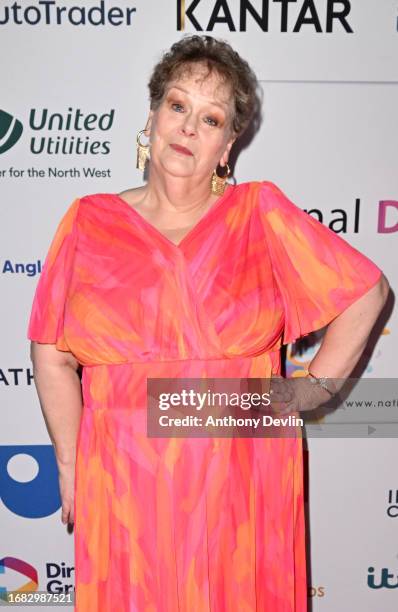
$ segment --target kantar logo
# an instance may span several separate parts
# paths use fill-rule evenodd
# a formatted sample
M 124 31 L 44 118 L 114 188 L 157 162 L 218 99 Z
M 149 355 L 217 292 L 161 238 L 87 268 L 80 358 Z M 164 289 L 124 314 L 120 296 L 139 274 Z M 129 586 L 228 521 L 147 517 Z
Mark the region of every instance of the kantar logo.
M 23 131 L 23 126 L 21 122 L 5 111 L 0 109 L 0 154 L 4 153 L 15 145 L 21 136 Z

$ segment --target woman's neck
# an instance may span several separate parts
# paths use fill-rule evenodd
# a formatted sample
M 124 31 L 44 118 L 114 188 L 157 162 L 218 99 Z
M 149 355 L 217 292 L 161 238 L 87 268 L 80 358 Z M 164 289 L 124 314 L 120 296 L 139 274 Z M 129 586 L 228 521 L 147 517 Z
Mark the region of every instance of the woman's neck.
M 170 176 L 164 175 L 160 176 L 156 171 L 152 170 L 150 175 L 142 202 L 146 208 L 155 211 L 167 213 L 194 213 L 194 211 L 201 211 L 212 204 L 218 198 L 211 191 L 209 180 L 192 180 L 191 178 Z

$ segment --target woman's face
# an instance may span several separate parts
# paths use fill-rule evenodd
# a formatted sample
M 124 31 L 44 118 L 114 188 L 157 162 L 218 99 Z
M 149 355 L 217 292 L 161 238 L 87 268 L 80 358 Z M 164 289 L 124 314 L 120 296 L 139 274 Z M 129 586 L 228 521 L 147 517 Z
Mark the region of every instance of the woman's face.
M 233 106 L 229 87 L 221 82 L 220 78 L 214 71 L 207 77 L 205 68 L 198 63 L 188 74 L 168 83 L 161 103 L 155 111 L 150 111 L 147 127 L 151 145 L 151 164 L 156 170 L 177 177 L 192 177 L 201 180 L 210 179 L 211 174 L 218 164 L 224 166 L 227 162 L 230 149 L 235 138 L 232 128 Z

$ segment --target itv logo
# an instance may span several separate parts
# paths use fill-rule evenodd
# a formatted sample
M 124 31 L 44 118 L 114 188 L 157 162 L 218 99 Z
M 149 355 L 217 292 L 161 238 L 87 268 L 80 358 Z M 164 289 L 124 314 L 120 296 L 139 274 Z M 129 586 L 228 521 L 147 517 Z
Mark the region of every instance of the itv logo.
M 381 568 L 380 572 L 378 576 L 376 576 L 376 571 L 374 567 L 369 567 L 368 569 L 367 584 L 369 588 L 376 589 L 386 588 L 389 589 L 394 589 L 398 588 L 398 575 L 392 572 L 386 567 Z

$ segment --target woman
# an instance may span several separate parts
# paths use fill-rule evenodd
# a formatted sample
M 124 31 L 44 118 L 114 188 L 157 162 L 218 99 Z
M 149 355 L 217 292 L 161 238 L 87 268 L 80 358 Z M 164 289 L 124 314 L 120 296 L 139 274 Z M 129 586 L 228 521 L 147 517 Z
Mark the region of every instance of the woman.
M 347 378 L 359 358 L 386 298 L 388 285 L 378 266 L 296 206 L 270 181 L 225 185 L 231 147 L 250 122 L 256 105 L 256 79 L 246 62 L 225 43 L 209 37 L 190 36 L 176 43 L 155 68 L 149 84 L 151 105 L 145 132 L 149 145 L 138 140 L 138 166 L 148 168 L 148 183 L 119 194 L 95 194 L 76 199 L 63 217 L 47 256 L 34 301 L 29 328 L 36 386 L 55 449 L 59 470 L 63 522 L 75 522 L 76 611 L 85 612 L 118 610 L 143 612 L 242 611 L 303 612 L 306 608 L 306 588 L 301 437 L 245 438 L 148 437 L 146 429 L 146 378 L 272 378 L 276 409 L 296 413 L 318 407 L 336 391 L 330 379 Z M 280 346 L 329 324 L 324 339 L 305 377 L 288 381 L 280 378 Z M 283 401 L 286 390 L 294 392 L 291 401 Z M 82 366 L 82 393 L 77 369 Z

